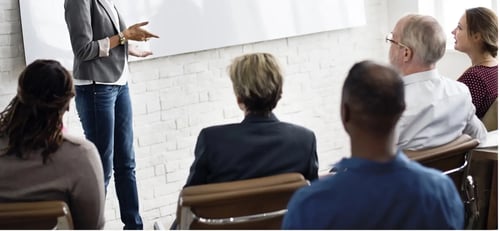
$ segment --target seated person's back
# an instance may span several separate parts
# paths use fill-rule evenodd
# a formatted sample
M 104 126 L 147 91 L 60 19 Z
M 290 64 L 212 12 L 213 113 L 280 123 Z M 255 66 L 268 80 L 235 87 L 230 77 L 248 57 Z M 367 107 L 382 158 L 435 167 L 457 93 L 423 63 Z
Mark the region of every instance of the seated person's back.
M 341 116 L 344 127 L 351 140 L 351 158 L 346 158 L 334 165 L 334 174 L 320 179 L 296 192 L 289 203 L 282 227 L 286 229 L 462 229 L 464 224 L 464 208 L 457 190 L 449 177 L 436 170 L 428 168 L 408 159 L 404 153 L 397 149 L 394 143 L 395 126 L 405 107 L 403 83 L 396 70 L 366 61 L 354 65 L 347 76 L 342 92 L 341 109 Z
M 455 139 L 464 133 L 482 137 L 484 127 L 480 121 L 475 115 L 474 107 L 471 102 L 471 98 L 466 86 L 454 80 L 439 76 L 436 70 L 427 72 L 433 76 L 426 79 L 423 75 L 416 74 L 403 77 L 405 84 L 405 99 L 407 107 L 402 116 L 398 124 L 399 139 L 398 144 L 403 149 L 415 150 L 429 148 L 439 146 L 447 143 Z M 416 83 L 411 81 L 420 78 Z M 423 85 L 427 86 L 425 88 L 421 87 Z
M 396 128 L 397 144 L 403 149 L 414 150 L 435 147 L 451 142 L 462 134 L 467 134 L 482 141 L 486 140 L 486 130 L 481 122 L 475 115 L 475 110 L 469 91 L 465 85 L 456 81 L 440 76 L 436 68 L 436 64 L 443 55 L 446 49 L 446 36 L 438 22 L 433 17 L 412 14 L 404 17 L 399 20 L 387 40 L 391 42 L 390 52 L 389 53 L 391 64 L 402 73 L 405 89 L 406 108 Z
M 256 53 L 242 56 L 235 59 L 229 69 L 229 73 L 231 78 L 238 105 L 245 114 L 245 118 L 241 123 L 210 127 L 202 130 L 199 134 L 195 150 L 195 159 L 191 167 L 186 186 L 254 178 L 290 172 L 298 172 L 303 174 L 306 179 L 313 180 L 318 177 L 318 168 L 315 137 L 313 132 L 305 128 L 288 123 L 280 122 L 272 112 L 282 94 L 282 75 L 276 60 L 272 55 L 264 53 Z
M 71 137 L 62 134 L 62 117 L 68 109 L 70 101 L 74 94 L 73 84 L 71 76 L 58 62 L 49 60 L 37 60 L 28 66 L 21 74 L 17 94 L 4 111 L 0 113 L 0 203 L 13 202 L 60 200 L 66 202 L 69 207 L 75 229 L 102 229 L 104 225 L 104 185 L 102 168 L 97 150 L 92 143 L 82 138 Z

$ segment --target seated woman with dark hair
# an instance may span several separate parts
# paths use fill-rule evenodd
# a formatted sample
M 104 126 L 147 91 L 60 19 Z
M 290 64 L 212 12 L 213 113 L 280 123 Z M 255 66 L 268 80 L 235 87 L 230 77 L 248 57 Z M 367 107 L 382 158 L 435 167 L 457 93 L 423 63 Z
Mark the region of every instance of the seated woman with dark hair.
M 223 182 L 268 176 L 282 173 L 295 172 L 303 174 L 305 178 L 312 181 L 318 178 L 318 160 L 316 150 L 316 140 L 313 132 L 303 127 L 279 121 L 272 111 L 281 97 L 283 82 L 282 74 L 276 60 L 271 54 L 263 53 L 255 53 L 242 56 L 235 59 L 229 68 L 229 73 L 238 105 L 244 113 L 245 117 L 241 123 L 209 127 L 202 130 L 199 135 L 195 149 L 195 159 L 191 167 L 186 186 Z
M 97 150 L 91 142 L 81 138 L 71 137 L 62 133 L 63 115 L 68 110 L 70 101 L 75 95 L 72 79 L 69 73 L 59 62 L 50 60 L 37 60 L 27 66 L 20 75 L 18 85 L 17 94 L 6 108 L 0 115 L 0 203 L 28 201 L 39 201 L 58 200 L 65 201 L 69 206 L 75 229 L 102 229 L 104 225 L 104 193 L 103 172 Z

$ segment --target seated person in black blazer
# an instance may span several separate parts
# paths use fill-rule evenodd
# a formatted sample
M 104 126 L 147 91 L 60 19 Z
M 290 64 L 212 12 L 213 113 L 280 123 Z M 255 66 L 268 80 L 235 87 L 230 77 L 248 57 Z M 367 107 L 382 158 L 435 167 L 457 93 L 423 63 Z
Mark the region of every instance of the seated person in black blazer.
M 281 97 L 283 81 L 282 74 L 276 60 L 271 54 L 263 53 L 256 53 L 237 57 L 229 67 L 229 73 L 238 105 L 245 114 L 245 118 L 241 123 L 224 125 L 205 128 L 200 132 L 195 149 L 195 159 L 190 169 L 190 174 L 187 181 L 186 186 L 223 182 L 261 177 L 290 172 L 298 172 L 303 174 L 305 178 L 311 181 L 318 178 L 318 160 L 316 150 L 316 140 L 313 132 L 303 127 L 279 121 L 272 112 Z

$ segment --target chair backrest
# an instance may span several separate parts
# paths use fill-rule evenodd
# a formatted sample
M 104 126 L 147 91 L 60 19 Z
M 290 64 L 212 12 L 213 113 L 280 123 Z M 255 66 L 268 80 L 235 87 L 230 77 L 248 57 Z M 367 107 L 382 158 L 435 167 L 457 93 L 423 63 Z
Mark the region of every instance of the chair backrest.
M 5 229 L 74 229 L 70 211 L 66 203 L 62 201 L 37 201 L 35 202 L 24 202 L 4 203 L 0 203 L 0 229 L 4 230 Z
M 488 131 L 497 130 L 498 128 L 498 97 L 494 102 L 489 108 L 487 112 L 485 114 L 482 119 L 481 119 L 487 130 Z
M 459 137 L 455 140 L 451 142 L 441 146 L 424 150 L 414 151 L 404 151 L 409 157 L 409 158 L 421 163 L 422 165 L 440 170 L 451 177 L 455 185 L 463 200 L 466 213 L 466 227 L 469 228 L 473 227 L 479 217 L 478 197 L 477 188 L 472 176 L 468 174 L 470 168 L 471 150 L 479 145 L 479 141 L 464 134 Z
M 415 151 L 405 150 L 404 153 L 410 158 L 422 164 L 422 165 L 440 170 L 449 175 L 453 180 L 459 191 L 465 178 L 464 174 L 470 160 L 470 151 L 479 145 L 479 140 L 472 138 L 469 135 L 463 134 L 456 139 L 444 145 L 428 149 Z
M 286 207 L 290 198 L 297 189 L 310 184 L 300 173 L 287 173 L 277 175 L 252 179 L 185 187 L 180 193 L 177 213 L 178 223 L 177 228 L 182 229 L 280 229 L 281 223 L 283 216 L 286 212 Z

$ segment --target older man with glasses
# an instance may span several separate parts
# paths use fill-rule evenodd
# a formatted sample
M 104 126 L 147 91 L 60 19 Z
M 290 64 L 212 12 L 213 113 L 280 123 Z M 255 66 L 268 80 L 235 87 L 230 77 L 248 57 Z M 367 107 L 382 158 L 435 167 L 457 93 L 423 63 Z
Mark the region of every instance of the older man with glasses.
M 402 73 L 405 90 L 405 100 L 407 107 L 398 123 L 396 128 L 397 144 L 403 150 L 416 150 L 439 146 L 447 143 L 455 139 L 462 134 L 467 134 L 482 141 L 486 139 L 486 130 L 482 123 L 475 115 L 475 110 L 469 91 L 465 85 L 451 79 L 441 76 L 436 69 L 436 64 L 443 56 L 446 49 L 446 36 L 441 26 L 433 17 L 414 14 L 404 16 L 398 21 L 393 30 L 386 38 L 386 42 L 390 43 L 389 58 L 392 65 Z

